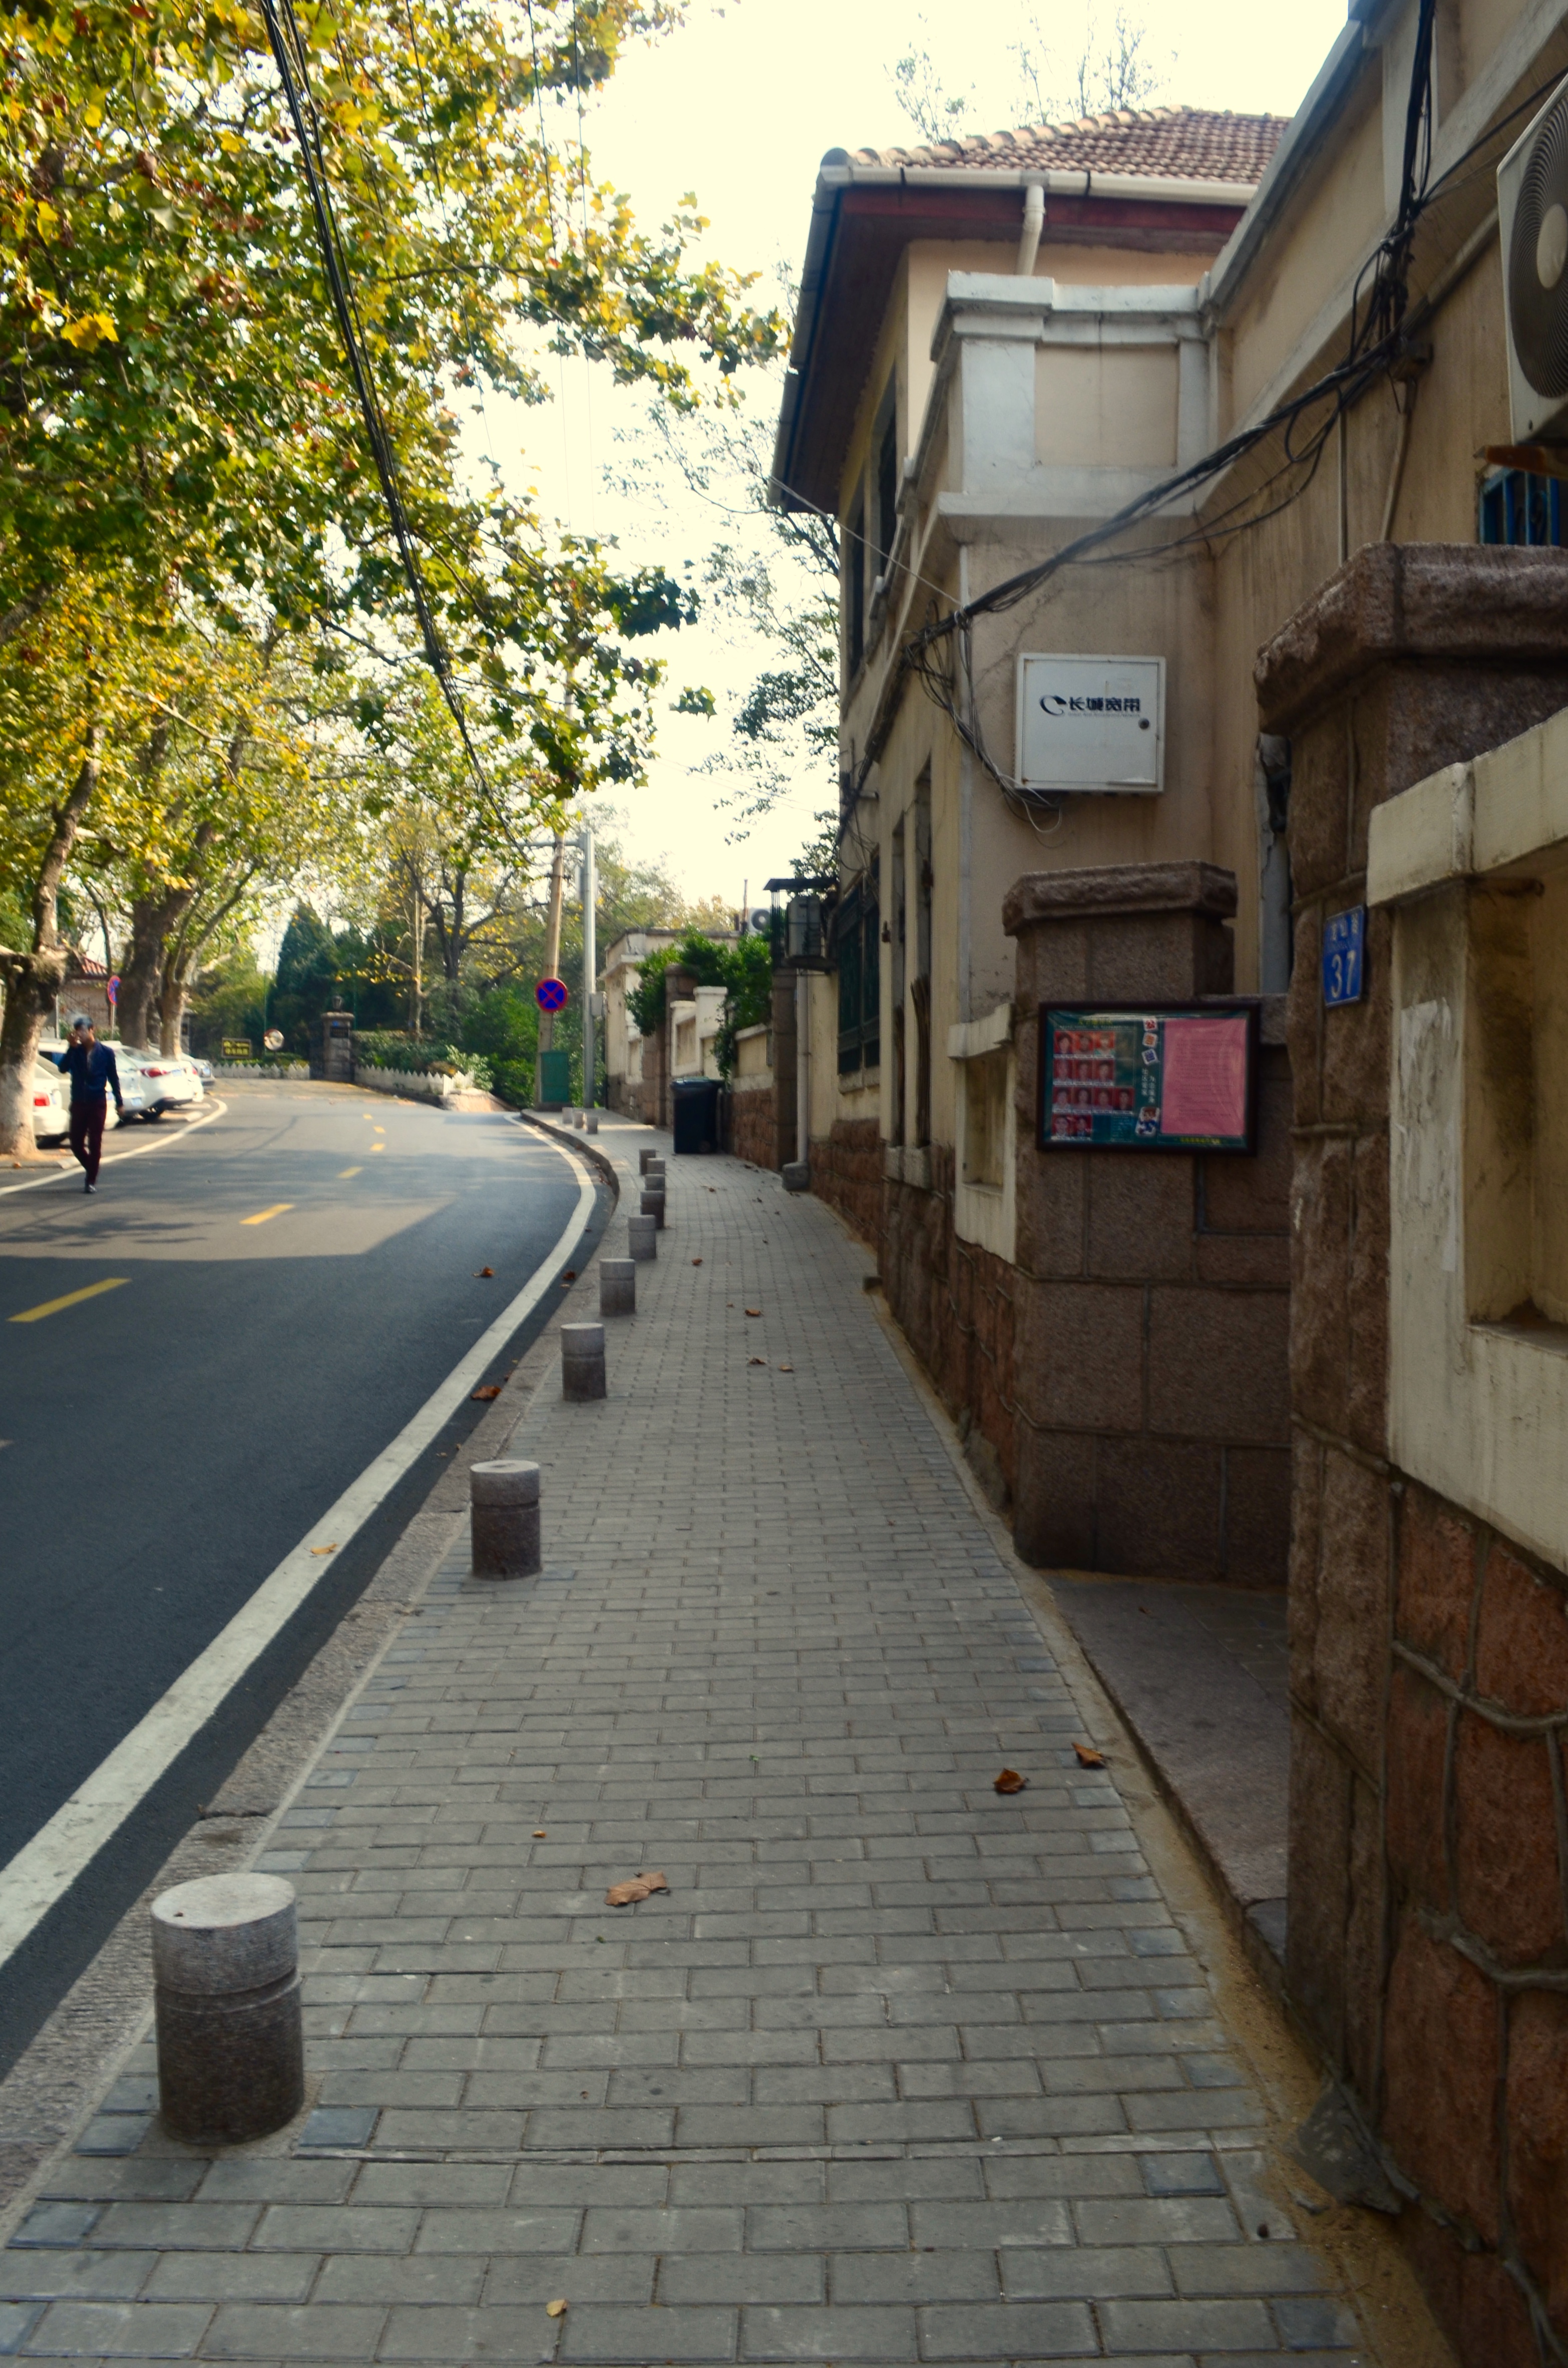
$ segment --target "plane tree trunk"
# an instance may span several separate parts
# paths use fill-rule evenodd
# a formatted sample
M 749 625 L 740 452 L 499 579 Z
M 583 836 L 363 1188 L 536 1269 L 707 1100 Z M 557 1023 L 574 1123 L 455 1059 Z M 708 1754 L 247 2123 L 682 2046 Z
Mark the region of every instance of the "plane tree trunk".
M 82 763 L 70 791 L 53 814 L 51 833 L 32 890 L 32 941 L 29 948 L 0 951 L 0 970 L 6 985 L 5 1012 L 0 1023 L 0 1157 L 29 1161 L 37 1156 L 31 1122 L 32 1071 L 44 1022 L 65 978 L 70 950 L 58 934 L 58 900 L 60 884 L 85 813 L 98 782 L 101 762 L 102 728 L 95 722 L 87 729 Z

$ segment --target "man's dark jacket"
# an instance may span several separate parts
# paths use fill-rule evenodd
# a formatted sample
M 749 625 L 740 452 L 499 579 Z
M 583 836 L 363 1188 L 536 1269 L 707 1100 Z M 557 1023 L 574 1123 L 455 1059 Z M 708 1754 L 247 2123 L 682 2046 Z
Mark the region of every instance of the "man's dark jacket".
M 123 1105 L 115 1055 L 109 1045 L 96 1041 L 90 1044 L 70 1042 L 56 1064 L 71 1080 L 71 1101 L 103 1100 L 112 1089 L 117 1105 Z

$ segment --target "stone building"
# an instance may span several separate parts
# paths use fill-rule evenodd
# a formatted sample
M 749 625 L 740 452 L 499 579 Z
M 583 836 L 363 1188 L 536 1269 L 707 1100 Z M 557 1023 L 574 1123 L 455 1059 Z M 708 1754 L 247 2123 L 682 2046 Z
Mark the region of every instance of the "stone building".
M 835 967 L 801 986 L 812 1185 L 877 1247 L 890 1305 L 965 1430 L 975 1468 L 1038 1564 L 1290 1588 L 1290 1821 L 1284 1985 L 1467 2368 L 1568 2358 L 1568 1815 L 1561 1745 L 1568 1724 L 1568 1069 L 1560 893 L 1568 872 L 1568 560 L 1558 548 L 1568 451 L 1523 443 L 1511 389 L 1495 167 L 1568 70 L 1568 31 L 1553 10 L 1359 1 L 1290 124 L 1166 109 L 906 153 L 831 152 L 818 176 L 776 491 L 834 511 L 844 546 L 840 876 L 826 916 Z M 1076 1055 L 1117 1012 L 1254 1030 L 1250 1148 L 1199 1129 L 1165 1150 L 1078 1143 Z M 1528 241 L 1510 262 L 1514 304 L 1551 296 L 1551 251 Z M 1149 506 L 1112 538 L 1040 568 L 1142 501 Z

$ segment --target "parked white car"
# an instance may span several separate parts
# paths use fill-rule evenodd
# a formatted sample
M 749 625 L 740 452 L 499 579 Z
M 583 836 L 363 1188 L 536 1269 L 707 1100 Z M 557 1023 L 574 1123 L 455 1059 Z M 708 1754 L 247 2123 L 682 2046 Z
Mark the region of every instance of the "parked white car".
M 34 1063 L 31 1119 L 35 1142 L 47 1143 L 62 1141 L 69 1132 L 70 1081 L 60 1075 L 52 1061 L 41 1056 Z
M 172 1055 L 154 1051 L 137 1055 L 152 1098 L 148 1115 L 160 1119 L 169 1110 L 183 1110 L 204 1099 L 204 1086 L 190 1057 L 182 1053 Z

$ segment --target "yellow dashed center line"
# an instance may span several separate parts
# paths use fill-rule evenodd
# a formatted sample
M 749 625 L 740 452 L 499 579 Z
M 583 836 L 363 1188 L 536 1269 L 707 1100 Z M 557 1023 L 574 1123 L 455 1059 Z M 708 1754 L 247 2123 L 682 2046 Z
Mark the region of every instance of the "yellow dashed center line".
M 376 1153 L 384 1152 L 386 1146 L 384 1143 L 377 1143 L 369 1147 L 372 1153 Z
M 31 1323 L 113 1290 L 129 1281 L 130 1278 L 109 1278 L 12 1315 L 9 1320 L 14 1323 Z
M 295 1204 L 286 1203 L 276 1204 L 240 1221 L 244 1224 L 252 1225 L 260 1224 L 292 1208 Z
M 339 1172 L 339 1180 L 350 1178 L 362 1172 L 362 1167 L 358 1166 L 352 1166 Z

